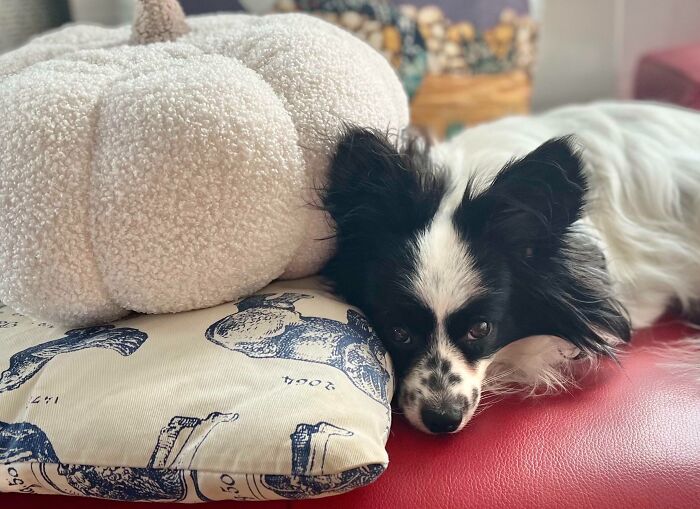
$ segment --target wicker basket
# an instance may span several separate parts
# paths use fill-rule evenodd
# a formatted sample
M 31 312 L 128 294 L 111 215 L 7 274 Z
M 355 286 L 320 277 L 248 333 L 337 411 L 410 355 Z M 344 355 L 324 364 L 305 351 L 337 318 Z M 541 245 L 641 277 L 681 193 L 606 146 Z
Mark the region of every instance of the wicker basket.
M 426 76 L 411 103 L 411 121 L 413 125 L 426 129 L 437 138 L 448 138 L 453 134 L 458 132 L 465 126 L 469 126 L 514 114 L 525 114 L 529 112 L 531 93 L 531 82 L 526 72 L 518 70 L 498 74 L 462 75 L 447 74 L 441 75 L 430 74 Z
M 527 0 L 472 0 L 465 2 L 438 0 L 276 0 L 277 11 L 303 11 L 319 16 L 352 32 L 384 54 L 396 69 L 411 99 L 412 123 L 427 130 L 439 138 L 446 137 L 464 127 L 498 118 L 506 115 L 528 113 L 531 93 L 530 71 L 534 58 L 537 29 L 533 19 L 528 15 Z M 461 18 L 450 19 L 448 13 Z

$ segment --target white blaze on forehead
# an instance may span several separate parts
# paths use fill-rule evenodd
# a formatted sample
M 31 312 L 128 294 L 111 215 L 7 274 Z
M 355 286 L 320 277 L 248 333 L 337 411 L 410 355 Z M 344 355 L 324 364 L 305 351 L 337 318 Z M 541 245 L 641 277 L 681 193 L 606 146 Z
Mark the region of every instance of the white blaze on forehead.
M 410 281 L 413 292 L 435 314 L 439 323 L 449 314 L 463 307 L 466 302 L 484 291 L 474 260 L 466 244 L 460 237 L 453 223 L 451 212 L 442 211 L 433 220 L 426 230 L 421 233 L 415 241 L 416 270 L 410 277 Z

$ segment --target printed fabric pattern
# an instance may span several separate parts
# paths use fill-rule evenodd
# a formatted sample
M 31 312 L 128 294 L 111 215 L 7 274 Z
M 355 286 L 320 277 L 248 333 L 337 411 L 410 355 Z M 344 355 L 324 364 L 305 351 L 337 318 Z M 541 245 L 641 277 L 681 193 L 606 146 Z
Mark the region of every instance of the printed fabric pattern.
M 193 502 L 220 500 L 302 499 L 342 493 L 372 483 L 387 467 L 385 444 L 390 423 L 393 376 L 388 354 L 362 314 L 325 292 L 317 279 L 276 284 L 235 304 L 171 315 L 135 316 L 110 324 L 67 331 L 48 323 L 37 323 L 2 305 L 0 315 L 0 491 L 86 496 L 116 500 Z M 268 437 L 261 447 L 260 436 Z

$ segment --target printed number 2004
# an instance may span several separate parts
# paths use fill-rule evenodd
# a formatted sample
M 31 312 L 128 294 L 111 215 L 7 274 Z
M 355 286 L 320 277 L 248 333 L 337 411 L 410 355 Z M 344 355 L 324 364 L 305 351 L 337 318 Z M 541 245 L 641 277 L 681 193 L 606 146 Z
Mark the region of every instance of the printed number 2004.
M 283 379 L 284 383 L 288 385 L 307 385 L 311 387 L 316 387 L 320 386 L 328 390 L 334 390 L 336 389 L 333 383 L 329 381 L 324 382 L 324 381 L 316 379 L 306 379 L 304 378 L 294 379 L 284 375 Z

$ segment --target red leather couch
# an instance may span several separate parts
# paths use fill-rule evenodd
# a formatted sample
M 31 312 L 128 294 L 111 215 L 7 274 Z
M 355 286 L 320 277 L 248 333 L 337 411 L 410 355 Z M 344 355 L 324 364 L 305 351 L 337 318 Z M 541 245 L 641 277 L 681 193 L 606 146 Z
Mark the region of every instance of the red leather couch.
M 460 434 L 447 437 L 431 437 L 413 430 L 400 418 L 396 419 L 388 445 L 391 463 L 386 473 L 371 486 L 337 497 L 307 501 L 253 503 L 215 502 L 212 507 L 272 509 L 285 508 L 416 508 L 498 508 L 695 509 L 700 508 L 700 383 L 662 366 L 664 360 L 649 347 L 670 343 L 689 332 L 677 323 L 669 322 L 638 334 L 619 368 L 608 363 L 582 391 L 529 401 L 504 400 L 484 411 Z M 148 506 L 140 503 L 132 504 L 66 497 L 0 494 L 0 508 L 128 509 Z M 177 504 L 148 504 L 150 508 L 175 508 Z

